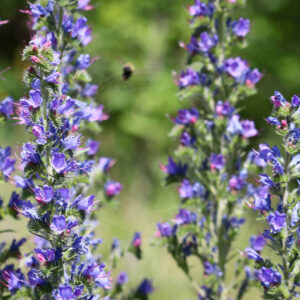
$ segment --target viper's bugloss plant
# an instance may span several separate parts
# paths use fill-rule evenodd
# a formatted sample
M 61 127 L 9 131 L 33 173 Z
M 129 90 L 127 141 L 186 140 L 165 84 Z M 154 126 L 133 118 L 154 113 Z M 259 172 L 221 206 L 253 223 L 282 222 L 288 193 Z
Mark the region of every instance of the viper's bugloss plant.
M 11 108 L 9 99 L 1 104 L 1 116 L 10 117 L 15 112 L 14 118 L 19 124 L 24 125 L 30 138 L 28 142 L 24 143 L 19 154 L 18 175 L 10 176 L 15 165 L 9 157 L 10 149 L 1 150 L 1 168 L 4 178 L 9 177 L 10 181 L 18 188 L 18 192 L 13 192 L 9 204 L 10 213 L 16 218 L 23 216 L 29 219 L 28 229 L 35 237 L 35 249 L 23 258 L 22 270 L 9 265 L 1 269 L 1 283 L 8 288 L 1 288 L 1 299 L 96 299 L 108 295 L 111 285 L 110 272 L 98 256 L 91 254 L 100 243 L 102 239 L 95 239 L 93 231 L 95 224 L 91 217 L 93 211 L 99 207 L 94 195 L 90 194 L 90 190 L 96 186 L 98 191 L 102 191 L 102 199 L 110 200 L 122 190 L 121 184 L 108 179 L 108 172 L 114 163 L 113 159 L 102 157 L 97 162 L 96 157 L 99 146 L 98 142 L 84 137 L 86 133 L 93 134 L 100 132 L 100 123 L 108 118 L 102 105 L 96 105 L 92 99 L 98 87 L 91 83 L 91 77 L 86 69 L 95 61 L 89 55 L 84 53 L 84 48 L 91 40 L 91 29 L 81 11 L 93 9 L 88 0 L 50 0 L 28 5 L 30 9 L 22 11 L 30 15 L 33 31 L 33 38 L 23 52 L 23 59 L 30 64 L 24 75 L 24 81 L 28 90 L 27 95 L 22 98 Z M 17 253 L 22 241 L 12 244 L 10 253 Z
M 180 145 L 174 156 L 169 158 L 168 164 L 162 166 L 162 170 L 167 174 L 166 183 L 177 183 L 179 195 L 181 199 L 179 212 L 171 222 L 157 223 L 157 243 L 166 246 L 168 251 L 196 288 L 199 299 L 228 299 L 230 295 L 240 299 L 244 296 L 250 281 L 248 272 L 243 280 L 245 261 L 232 245 L 245 221 L 243 214 L 247 201 L 253 192 L 253 186 L 249 182 L 249 172 L 253 161 L 251 155 L 247 157 L 248 140 L 258 134 L 253 121 L 241 119 L 238 113 L 242 99 L 255 93 L 255 86 L 263 76 L 258 69 L 252 69 L 247 61 L 239 57 L 232 56 L 234 46 L 245 46 L 245 38 L 250 30 L 250 20 L 241 18 L 233 19 L 233 11 L 243 5 L 245 1 L 229 1 L 221 0 L 197 1 L 187 9 L 191 17 L 190 22 L 193 32 L 189 43 L 179 43 L 188 53 L 187 68 L 175 79 L 179 89 L 179 98 L 189 107 L 179 110 L 177 115 L 171 119 L 175 125 L 170 135 L 180 140 Z M 195 272 L 195 266 L 191 267 L 188 259 L 191 255 L 200 261 L 201 281 L 196 280 L 200 271 Z M 233 267 L 228 267 L 232 260 L 236 261 L 234 275 L 230 276 Z
M 252 240 L 251 246 L 245 249 L 244 254 L 247 258 L 255 260 L 255 275 L 260 282 L 263 289 L 264 299 L 291 299 L 299 297 L 300 277 L 299 251 L 300 239 L 300 225 L 299 221 L 300 207 L 299 185 L 300 181 L 300 156 L 299 152 L 300 148 L 300 109 L 300 99 L 296 94 L 292 97 L 291 102 L 287 101 L 281 93 L 276 91 L 271 98 L 273 105 L 272 115 L 265 120 L 273 126 L 274 131 L 282 138 L 282 145 L 270 147 L 268 144 L 260 144 L 259 149 L 255 152 L 256 158 L 264 164 L 264 173 L 259 174 L 259 178 L 260 186 L 258 186 L 253 198 L 249 205 L 259 214 L 258 221 L 266 224 L 267 228 L 259 239 Z M 264 255 L 261 253 L 266 243 L 272 249 Z

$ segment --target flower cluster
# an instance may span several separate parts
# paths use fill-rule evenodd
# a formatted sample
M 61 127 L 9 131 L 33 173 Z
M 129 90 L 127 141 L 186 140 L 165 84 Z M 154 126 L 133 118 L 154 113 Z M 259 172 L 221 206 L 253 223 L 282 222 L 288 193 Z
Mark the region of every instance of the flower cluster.
M 159 244 L 165 245 L 181 269 L 185 272 L 196 288 L 200 299 L 226 299 L 233 292 L 233 288 L 240 291 L 241 296 L 247 290 L 241 279 L 244 261 L 237 259 L 237 275 L 232 282 L 228 283 L 226 265 L 236 254 L 231 245 L 245 220 L 242 216 L 246 202 L 252 195 L 252 186 L 249 182 L 249 173 L 252 167 L 252 159 L 245 157 L 245 149 L 248 144 L 248 140 L 258 134 L 253 121 L 241 119 L 236 108 L 237 103 L 255 92 L 255 86 L 263 76 L 258 69 L 251 68 L 245 59 L 231 56 L 233 45 L 243 44 L 246 36 L 250 30 L 250 21 L 242 18 L 233 21 L 231 15 L 233 10 L 244 1 L 196 1 L 189 9 L 193 32 L 189 43 L 180 42 L 180 46 L 186 50 L 188 55 L 187 69 L 181 72 L 176 79 L 179 89 L 179 98 L 191 101 L 192 107 L 181 109 L 173 119 L 174 125 L 171 136 L 180 140 L 180 145 L 174 156 L 169 158 L 168 164 L 160 166 L 167 176 L 167 183 L 178 182 L 178 190 L 181 201 L 179 212 L 171 222 L 157 223 L 157 234 Z M 188 259 L 191 255 L 199 259 L 203 267 L 203 278 L 200 285 L 191 276 Z
M 292 97 L 291 102 L 287 101 L 281 93 L 276 91 L 271 98 L 273 105 L 273 114 L 265 120 L 272 125 L 276 133 L 281 136 L 283 141 L 281 149 L 275 146 L 271 147 L 266 144 L 261 144 L 255 154 L 256 157 L 264 162 L 263 169 L 264 173 L 260 174 L 258 180 L 261 185 L 257 187 L 249 206 L 259 213 L 259 220 L 264 221 L 267 227 L 264 231 L 263 237 L 251 244 L 251 247 L 247 248 L 244 253 L 247 258 L 255 260 L 255 268 L 257 273 L 257 277 L 264 289 L 264 298 L 269 299 L 290 299 L 299 297 L 297 290 L 300 285 L 299 258 L 300 225 L 299 218 L 300 214 L 299 185 L 300 181 L 299 172 L 300 155 L 299 114 L 300 98 L 296 95 Z M 263 258 L 261 251 L 266 243 L 270 246 L 274 254 L 280 258 L 278 264 L 275 259 Z
M 26 270 L 17 269 L 10 265 L 5 266 L 1 271 L 1 281 L 8 289 L 2 291 L 3 297 L 8 293 L 19 299 L 99 299 L 99 295 L 106 296 L 111 286 L 110 272 L 99 258 L 92 255 L 92 251 L 101 243 L 101 239 L 95 239 L 93 231 L 94 223 L 91 219 L 92 212 L 99 207 L 95 197 L 89 193 L 95 184 L 102 186 L 102 199 L 110 200 L 122 190 L 121 184 L 108 179 L 108 172 L 115 162 L 111 159 L 103 157 L 96 159 L 100 143 L 91 139 L 84 140 L 82 132 L 93 134 L 99 132 L 101 122 L 109 118 L 102 106 L 96 104 L 91 100 L 97 91 L 97 86 L 92 84 L 87 68 L 94 62 L 89 54 L 82 53 L 82 48 L 91 41 L 91 29 L 87 24 L 87 19 L 82 16 L 82 11 L 92 9 L 88 1 L 72 1 L 50 0 L 40 4 L 29 4 L 29 10 L 23 11 L 30 15 L 34 32 L 33 38 L 23 52 L 23 59 L 31 63 L 23 76 L 29 93 L 14 105 L 12 99 L 7 98 L 0 105 L 0 114 L 5 118 L 11 117 L 24 126 L 31 137 L 30 141 L 24 143 L 20 152 L 20 174 L 10 177 L 14 170 L 15 160 L 10 158 L 11 150 L 7 148 L 0 151 L 0 167 L 5 179 L 9 179 L 18 188 L 18 192 L 13 192 L 9 204 L 10 213 L 17 218 L 21 215 L 29 219 L 28 229 L 36 237 L 34 250 L 23 258 Z M 18 254 L 24 239 L 17 243 L 14 241 L 8 252 Z

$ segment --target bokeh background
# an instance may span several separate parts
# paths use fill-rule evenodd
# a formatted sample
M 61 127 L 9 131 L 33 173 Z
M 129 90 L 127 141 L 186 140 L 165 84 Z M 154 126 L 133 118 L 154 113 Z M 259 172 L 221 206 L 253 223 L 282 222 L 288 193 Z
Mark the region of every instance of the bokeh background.
M 104 256 L 107 255 L 112 238 L 117 237 L 125 243 L 130 240 L 135 231 L 141 231 L 143 236 L 144 258 L 141 262 L 129 256 L 120 264 L 120 270 L 127 270 L 131 279 L 129 288 L 134 286 L 145 276 L 153 278 L 156 291 L 150 299 L 196 299 L 195 295 L 188 281 L 167 254 L 165 249 L 151 247 L 149 243 L 155 231 L 156 222 L 172 218 L 178 208 L 178 199 L 175 186 L 163 187 L 163 175 L 159 168 L 159 164 L 164 162 L 176 144 L 167 137 L 172 125 L 167 116 L 173 114 L 183 105 L 176 97 L 177 88 L 172 79 L 172 70 L 180 70 L 184 67 L 185 51 L 178 47 L 178 40 L 188 41 L 189 37 L 188 15 L 185 8 L 192 0 L 94 0 L 95 10 L 87 13 L 94 32 L 94 41 L 87 49 L 92 55 L 101 57 L 91 68 L 94 80 L 100 87 L 97 101 L 104 104 L 111 117 L 104 125 L 104 130 L 99 137 L 102 155 L 114 157 L 119 161 L 114 168 L 112 176 L 123 183 L 124 189 L 117 205 L 103 208 L 99 215 L 100 224 L 99 233 L 104 242 L 100 249 Z M 253 67 L 257 67 L 264 72 L 264 78 L 258 86 L 258 94 L 244 101 L 243 117 L 255 120 L 257 128 L 261 128 L 259 137 L 255 138 L 251 147 L 255 147 L 261 140 L 274 144 L 275 138 L 266 127 L 263 118 L 268 116 L 271 107 L 268 99 L 274 90 L 280 90 L 287 98 L 299 92 L 300 50 L 300 1 L 292 0 L 249 0 L 247 7 L 235 14 L 250 18 L 252 23 L 252 32 L 248 35 L 249 47 L 241 50 L 237 49 L 236 53 L 248 59 Z M 10 70 L 5 73 L 5 80 L 0 80 L 0 99 L 11 94 L 16 100 L 24 94 L 22 79 L 24 67 L 20 57 L 22 49 L 29 39 L 30 35 L 27 26 L 27 16 L 18 11 L 27 5 L 25 0 L 0 0 L 0 15 L 2 19 L 9 19 L 10 23 L 0 28 L 0 65 L 2 69 L 9 66 Z M 0 128 L 0 146 L 10 145 L 19 146 L 25 138 L 23 129 L 9 124 Z M 258 233 L 259 229 L 253 215 L 249 212 L 248 223 L 244 228 L 236 245 L 238 250 L 246 246 L 249 235 Z M 1 239 L 9 240 L 14 236 L 27 235 L 24 222 L 13 222 L 8 218 L 5 222 L 1 222 L 0 229 L 9 227 L 17 232 L 9 235 L 1 235 Z M 121 76 L 123 63 L 132 62 L 136 70 L 130 81 L 123 81 Z M 7 202 L 9 195 L 7 185 L 0 185 L 0 193 Z M 246 299 L 259 299 L 257 292 L 252 289 Z

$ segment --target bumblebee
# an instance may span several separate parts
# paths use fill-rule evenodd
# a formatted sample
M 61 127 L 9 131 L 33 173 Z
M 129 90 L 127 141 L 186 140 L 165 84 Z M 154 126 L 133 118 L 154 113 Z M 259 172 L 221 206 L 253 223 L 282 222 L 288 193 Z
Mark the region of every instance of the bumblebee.
M 130 79 L 133 74 L 135 70 L 135 69 L 133 65 L 129 63 L 127 63 L 123 65 L 123 69 L 122 76 L 124 81 L 126 81 Z

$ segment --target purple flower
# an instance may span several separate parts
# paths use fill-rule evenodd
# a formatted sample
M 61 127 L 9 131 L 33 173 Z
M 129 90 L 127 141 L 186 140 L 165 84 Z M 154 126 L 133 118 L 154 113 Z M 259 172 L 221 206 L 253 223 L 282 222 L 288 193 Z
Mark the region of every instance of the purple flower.
M 286 215 L 283 213 L 279 213 L 277 210 L 274 214 L 273 212 L 268 215 L 267 220 L 271 230 L 271 232 L 276 234 L 277 233 L 281 232 L 282 228 L 286 226 Z
M 36 150 L 36 146 L 30 143 L 25 143 L 22 148 L 21 155 L 23 162 L 25 162 L 33 164 L 38 164 L 42 161 L 41 160 L 39 153 Z
M 271 179 L 267 174 L 259 174 L 260 180 L 259 180 L 261 184 L 268 187 L 269 188 L 275 187 L 274 186 L 275 184 L 274 183 Z
M 88 152 L 86 153 L 90 156 L 93 156 L 97 154 L 98 150 L 99 150 L 100 142 L 90 139 L 88 139 L 86 145 L 87 149 L 88 147 Z
M 47 138 L 45 134 L 44 127 L 41 125 L 35 124 L 37 125 L 33 125 L 32 130 L 33 133 L 37 139 L 37 143 L 41 145 L 45 145 L 47 142 Z
M 12 97 L 6 97 L 0 104 L 0 113 L 8 118 L 10 118 L 14 113 L 14 101 Z
M 243 60 L 239 57 L 235 57 L 237 58 L 230 58 L 224 61 L 224 65 L 223 67 L 224 71 L 234 78 L 239 82 L 243 82 L 245 81 L 245 77 L 249 69 L 248 62 L 245 60 Z
M 182 177 L 185 176 L 188 167 L 187 164 L 182 165 L 182 164 L 180 161 L 178 164 L 174 162 L 173 158 L 171 157 L 169 157 L 168 162 L 168 164 L 164 166 L 164 165 L 161 166 L 161 170 L 162 169 L 164 173 L 166 173 L 170 176 L 178 176 Z
M 55 152 L 54 152 L 51 157 L 51 165 L 56 172 L 58 173 L 62 173 L 66 170 L 67 166 L 67 163 L 65 155 L 63 153 Z
M 244 138 L 249 138 L 257 135 L 258 132 L 255 127 L 255 123 L 252 121 L 247 120 L 243 120 L 242 122 L 241 120 L 242 130 L 243 130 L 242 134 Z
M 239 37 L 244 37 L 249 33 L 250 29 L 250 20 L 248 19 L 240 18 L 239 20 L 232 23 L 232 30 L 235 35 Z
M 242 135 L 244 131 L 244 130 L 240 121 L 240 116 L 238 115 L 233 115 L 230 119 L 227 128 L 227 132 L 231 135 Z
M 19 103 L 27 107 L 31 110 L 32 109 L 36 109 L 40 107 L 43 101 L 41 96 L 41 92 L 38 90 L 30 90 L 29 93 L 29 99 L 25 99 L 25 98 L 20 99 Z
M 128 276 L 126 272 L 120 272 L 117 278 L 117 284 L 119 285 L 123 285 L 128 282 Z
M 14 266 L 13 265 L 9 265 L 4 268 L 4 269 L 0 271 L 0 277 L 5 285 L 11 293 L 14 293 L 25 285 L 25 277 L 22 273 L 20 269 L 14 270 Z
M 212 154 L 210 157 L 210 166 L 212 170 L 217 169 L 215 170 L 220 170 L 224 168 L 225 164 L 225 157 L 221 154 Z
M 78 0 L 77 9 L 85 10 L 89 10 L 93 8 L 91 5 L 89 5 L 90 0 Z
M 36 207 L 29 201 L 21 201 L 17 207 L 16 206 L 17 211 L 27 218 L 33 219 L 34 220 L 39 218 L 39 216 Z
M 180 140 L 181 141 L 181 145 L 187 147 L 189 147 L 195 144 L 196 140 L 196 138 L 192 136 L 187 132 L 183 131 L 185 132 L 182 132 Z
M 286 106 L 288 102 L 286 100 L 280 92 L 276 91 L 275 91 L 273 96 L 271 96 L 271 101 L 276 108 L 283 106 Z
M 105 173 L 109 172 L 109 171 L 113 165 L 114 165 L 116 161 L 110 158 L 106 157 L 101 157 L 99 160 L 99 162 L 97 166 L 97 167 L 101 172 Z
M 185 71 L 183 71 L 181 72 L 178 84 L 180 88 L 184 88 L 188 86 L 198 85 L 200 84 L 200 80 L 199 75 L 197 72 L 190 68 L 189 68 Z
M 199 113 L 197 109 L 195 108 L 193 108 L 189 110 L 185 109 L 179 110 L 178 113 L 177 117 L 175 119 L 175 123 L 178 124 L 187 125 L 196 123 L 197 120 L 199 116 Z
M 11 148 L 9 147 L 7 147 L 3 149 L 0 146 L 0 169 L 4 176 L 4 177 L 8 177 L 14 172 L 15 168 L 15 164 L 16 160 L 11 158 L 10 156 L 11 154 Z
M 139 232 L 135 232 L 133 238 L 131 242 L 131 245 L 135 248 L 140 248 L 142 242 L 141 237 L 141 233 Z
M 146 295 L 151 294 L 154 290 L 153 286 L 152 281 L 151 281 L 148 279 L 144 279 L 140 284 L 137 289 L 137 293 L 140 295 Z
M 183 180 L 179 189 L 180 198 L 187 199 L 193 198 L 193 188 L 189 181 L 185 179 L 186 180 Z
M 268 192 L 268 187 L 264 186 L 263 187 L 259 187 L 257 191 L 254 195 L 254 210 L 258 210 L 269 211 L 271 210 L 271 196 Z
M 91 59 L 89 54 L 81 54 L 78 58 L 75 65 L 75 68 L 80 70 L 87 69 L 90 65 L 91 63 Z
M 85 197 L 82 197 L 82 195 L 80 195 L 73 201 L 75 202 L 71 205 L 73 206 L 77 208 L 77 209 L 81 211 L 86 211 L 84 212 L 88 213 L 93 210 L 95 209 L 93 207 L 95 204 L 94 200 L 95 196 L 93 195 Z
M 243 255 L 249 259 L 252 259 L 257 261 L 261 261 L 263 260 L 261 256 L 253 249 L 249 247 L 248 247 L 244 250 Z
M 281 282 L 281 274 L 271 268 L 262 267 L 258 272 L 257 274 L 260 281 L 263 287 L 267 288 L 267 289 L 273 286 L 278 286 Z
M 257 236 L 253 236 L 250 238 L 250 242 L 251 246 L 256 252 L 260 253 L 263 249 L 265 247 L 266 241 L 263 236 L 259 235 Z
M 294 207 L 293 207 L 291 219 L 290 225 L 293 227 L 297 225 L 299 221 L 300 207 L 300 202 L 298 201 Z
M 277 118 L 273 117 L 269 116 L 271 117 L 269 117 L 265 120 L 270 124 L 274 126 L 280 126 L 281 124 L 279 120 Z
M 65 150 L 70 150 L 74 151 L 77 150 L 80 144 L 80 141 L 81 135 L 76 136 L 74 135 L 69 135 L 62 140 L 62 144 Z
M 60 234 L 64 232 L 67 228 L 67 224 L 65 216 L 61 215 L 54 215 L 53 218 L 52 223 L 50 225 L 51 230 L 57 234 Z
M 52 222 L 50 225 L 50 229 L 57 234 L 60 234 L 66 231 L 66 230 L 69 231 L 74 227 L 78 225 L 78 221 L 73 217 L 70 217 L 66 220 L 65 216 L 61 215 L 54 215 L 52 221 Z
M 230 116 L 234 111 L 234 109 L 229 102 L 224 102 L 220 100 L 219 100 L 216 105 L 215 111 L 218 116 L 222 116 L 220 115 L 226 116 Z
M 238 176 L 234 175 L 230 178 L 229 182 L 229 186 L 230 190 L 234 190 L 238 191 L 243 189 L 246 185 L 246 181 L 245 180 L 247 177 L 247 175 L 245 179 L 245 176 Z
M 174 220 L 176 224 L 181 225 L 189 224 L 194 223 L 196 222 L 197 218 L 197 214 L 186 209 L 180 209 L 178 214 L 176 215 L 175 220 Z
M 291 103 L 292 101 L 292 106 L 294 107 L 298 107 L 300 104 L 300 98 L 296 95 L 295 94 L 292 98 Z M 0 109 L 1 111 L 1 107 Z
M 158 231 L 156 232 L 156 236 L 159 237 L 167 237 L 167 238 L 172 236 L 173 232 L 173 229 L 169 222 L 165 222 L 167 223 L 158 223 L 157 226 Z
M 58 79 L 61 75 L 59 72 L 55 72 L 53 73 L 46 78 L 46 82 L 54 84 L 58 84 L 58 82 L 59 84 Z
M 44 187 L 36 187 L 34 188 L 35 198 L 39 203 L 44 203 L 42 204 L 48 203 L 52 200 L 54 195 L 54 191 L 52 187 L 47 185 L 42 186 Z
M 43 249 L 35 248 L 34 250 L 36 257 L 40 264 L 50 263 L 58 261 L 61 257 L 62 255 L 62 251 L 60 248 L 54 249 Z
M 59 286 L 58 290 L 54 291 L 54 295 L 56 300 L 71 300 L 75 299 L 81 295 L 83 291 L 84 287 L 83 285 L 79 286 L 75 286 L 74 291 L 74 293 L 71 286 L 67 284 L 64 284 Z
M 38 285 L 42 285 L 46 283 L 46 282 L 43 278 L 43 277 L 42 273 L 37 270 L 38 269 L 32 268 L 28 273 L 27 275 L 30 286 L 34 287 Z
M 211 50 L 211 48 L 215 47 L 218 42 L 218 36 L 216 35 L 212 35 L 212 36 L 207 33 L 208 32 L 204 32 L 200 34 L 200 38 L 198 42 L 198 46 L 200 51 L 205 52 L 207 52 Z
M 83 275 L 90 279 L 94 279 L 96 287 L 100 287 L 104 289 L 110 289 L 111 287 L 111 281 L 109 277 L 110 275 L 110 273 L 105 272 L 104 267 L 105 269 L 105 265 L 103 264 L 98 265 L 94 264 L 87 266 L 87 268 L 83 271 Z
M 92 97 L 96 95 L 98 91 L 98 85 L 87 84 L 82 91 L 82 95 L 87 98 Z
M 204 2 L 199 1 L 201 0 L 195 0 L 195 4 L 189 7 L 189 14 L 193 17 L 199 17 L 210 16 L 212 15 L 214 11 L 214 7 L 212 3 L 207 4 Z
M 106 182 L 104 187 L 105 193 L 109 198 L 119 194 L 122 190 L 122 185 L 118 182 L 113 181 L 110 181 Z
M 223 273 L 216 264 L 211 264 L 210 262 L 206 261 L 205 261 L 203 265 L 204 269 L 204 274 L 207 275 L 216 275 L 218 277 L 222 277 Z
M 261 80 L 262 76 L 262 75 L 258 69 L 253 69 L 255 70 L 249 70 L 247 74 L 246 75 L 246 83 L 248 86 L 252 86 L 256 84 Z

